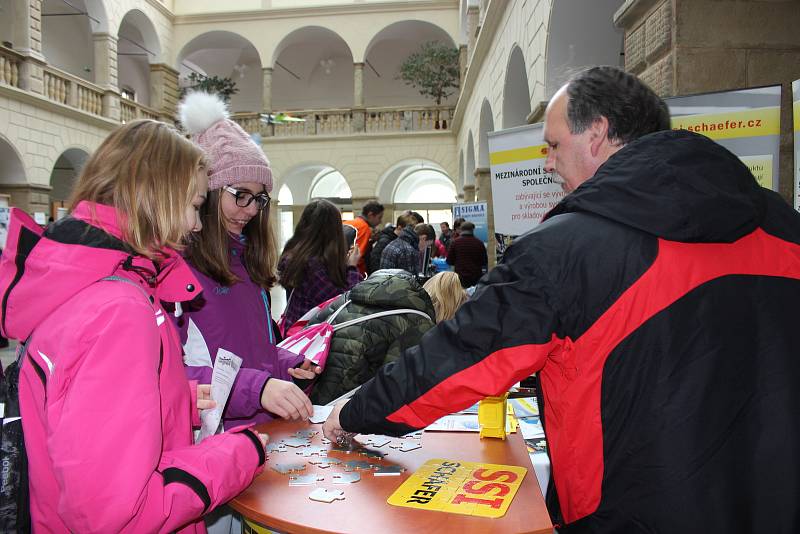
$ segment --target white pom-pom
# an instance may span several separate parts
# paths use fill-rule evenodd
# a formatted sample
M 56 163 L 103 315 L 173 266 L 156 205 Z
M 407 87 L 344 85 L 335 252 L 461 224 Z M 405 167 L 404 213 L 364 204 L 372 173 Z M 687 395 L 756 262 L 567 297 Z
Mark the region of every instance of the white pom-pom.
M 229 116 L 226 105 L 218 96 L 204 92 L 192 92 L 186 96 L 179 106 L 179 119 L 185 131 L 193 136 L 201 133 L 218 121 L 225 119 Z

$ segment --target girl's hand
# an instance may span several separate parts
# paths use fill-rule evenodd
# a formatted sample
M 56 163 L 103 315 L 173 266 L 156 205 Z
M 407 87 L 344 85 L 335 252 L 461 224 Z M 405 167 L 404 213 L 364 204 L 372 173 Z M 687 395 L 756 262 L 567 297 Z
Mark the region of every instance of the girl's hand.
M 322 372 L 322 368 L 316 365 L 309 360 L 304 360 L 300 366 L 293 368 L 289 368 L 287 371 L 290 376 L 295 379 L 306 380 L 313 379 Z
M 216 407 L 217 403 L 211 397 L 211 384 L 197 384 L 197 406 L 198 410 L 203 410 L 210 409 Z

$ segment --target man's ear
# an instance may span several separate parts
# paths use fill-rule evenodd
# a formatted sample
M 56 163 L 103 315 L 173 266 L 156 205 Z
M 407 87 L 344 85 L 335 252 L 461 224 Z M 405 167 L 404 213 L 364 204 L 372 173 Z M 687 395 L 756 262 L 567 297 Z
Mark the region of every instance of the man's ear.
M 601 148 L 608 140 L 609 123 L 607 118 L 601 115 L 593 121 L 589 128 L 591 134 L 590 137 L 590 147 L 592 156 L 597 157 Z

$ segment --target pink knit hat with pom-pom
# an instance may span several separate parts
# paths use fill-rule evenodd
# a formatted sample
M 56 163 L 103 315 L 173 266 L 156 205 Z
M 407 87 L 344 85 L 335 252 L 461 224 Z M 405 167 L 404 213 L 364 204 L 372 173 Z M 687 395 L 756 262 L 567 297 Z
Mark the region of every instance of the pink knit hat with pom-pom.
M 263 151 L 237 123 L 230 120 L 226 104 L 217 96 L 203 92 L 192 92 L 186 96 L 179 106 L 179 117 L 185 131 L 191 135 L 192 140 L 206 152 L 209 172 L 209 191 L 244 182 L 254 182 L 264 184 L 268 193 L 273 189 L 272 173 L 269 162 Z

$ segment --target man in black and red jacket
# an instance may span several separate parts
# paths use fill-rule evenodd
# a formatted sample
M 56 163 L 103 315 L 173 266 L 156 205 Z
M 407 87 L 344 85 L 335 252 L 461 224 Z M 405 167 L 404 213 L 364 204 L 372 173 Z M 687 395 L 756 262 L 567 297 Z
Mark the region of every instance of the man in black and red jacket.
M 548 507 L 560 534 L 575 532 L 725 532 L 800 532 L 800 327 L 800 217 L 779 195 L 758 186 L 749 170 L 735 155 L 707 138 L 687 131 L 671 131 L 667 106 L 635 77 L 613 67 L 594 67 L 578 75 L 556 93 L 547 108 L 544 135 L 550 148 L 546 168 L 560 174 L 569 193 L 536 229 L 517 239 L 452 320 L 440 324 L 396 362 L 387 365 L 345 405 L 338 405 L 325 425 L 326 435 L 335 437 L 344 431 L 398 435 L 422 427 L 485 396 L 500 394 L 519 379 L 539 371 L 556 498 L 548 498 Z

